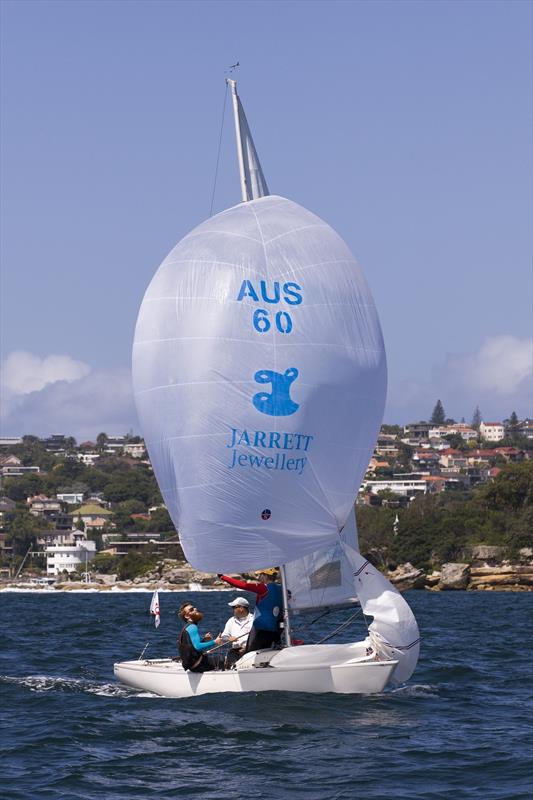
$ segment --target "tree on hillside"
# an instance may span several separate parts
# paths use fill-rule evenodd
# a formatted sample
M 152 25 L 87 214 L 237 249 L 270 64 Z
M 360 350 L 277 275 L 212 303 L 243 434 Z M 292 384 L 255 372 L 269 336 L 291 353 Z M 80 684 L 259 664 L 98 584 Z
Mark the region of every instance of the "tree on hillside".
M 70 453 L 74 452 L 76 451 L 77 443 L 75 438 L 71 436 L 70 436 L 65 439 L 65 443 L 64 443 L 66 451 Z
M 41 474 L 28 473 L 21 476 L 14 476 L 6 477 L 3 481 L 3 488 L 2 493 L 11 499 L 18 503 L 23 503 L 30 497 L 43 492 L 43 478 Z
M 480 425 L 482 421 L 482 415 L 480 409 L 477 404 L 474 410 L 471 423 L 471 427 L 476 430 L 479 430 Z
M 503 421 L 506 429 L 506 434 L 512 437 L 516 436 L 516 432 L 519 425 L 519 420 L 517 415 L 515 411 L 513 411 L 508 419 Z
M 459 450 L 467 450 L 467 444 L 460 434 L 455 433 L 453 434 L 449 434 L 444 437 L 449 443 L 451 448 Z
M 440 399 L 438 399 L 430 418 L 430 422 L 436 425 L 440 425 L 444 423 L 446 419 L 444 408 Z
M 399 436 L 403 434 L 403 427 L 395 424 L 391 425 L 385 424 L 381 425 L 380 433 Z
M 96 441 L 98 450 L 103 451 L 108 440 L 108 436 L 106 432 L 102 432 L 97 435 Z

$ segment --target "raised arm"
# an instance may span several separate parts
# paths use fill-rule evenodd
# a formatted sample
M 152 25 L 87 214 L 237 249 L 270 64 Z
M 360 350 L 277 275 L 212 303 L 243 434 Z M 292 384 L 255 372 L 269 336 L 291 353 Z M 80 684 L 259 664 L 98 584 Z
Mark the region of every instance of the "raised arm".
M 249 582 L 221 574 L 217 575 L 220 579 L 237 588 L 255 593 L 260 598 L 264 597 L 268 592 L 266 585 L 262 583 Z

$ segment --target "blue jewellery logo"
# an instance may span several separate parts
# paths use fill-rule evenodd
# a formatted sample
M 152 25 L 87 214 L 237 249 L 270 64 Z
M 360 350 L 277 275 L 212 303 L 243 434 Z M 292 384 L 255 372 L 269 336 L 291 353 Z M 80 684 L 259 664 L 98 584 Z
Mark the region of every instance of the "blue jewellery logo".
M 273 416 L 287 416 L 292 414 L 299 408 L 299 404 L 295 403 L 290 397 L 290 386 L 298 376 L 298 368 L 289 368 L 283 373 L 279 373 L 272 370 L 260 370 L 255 373 L 254 377 L 255 381 L 261 384 L 271 384 L 271 394 L 265 391 L 259 392 L 253 396 L 253 403 L 256 409 L 261 413 Z

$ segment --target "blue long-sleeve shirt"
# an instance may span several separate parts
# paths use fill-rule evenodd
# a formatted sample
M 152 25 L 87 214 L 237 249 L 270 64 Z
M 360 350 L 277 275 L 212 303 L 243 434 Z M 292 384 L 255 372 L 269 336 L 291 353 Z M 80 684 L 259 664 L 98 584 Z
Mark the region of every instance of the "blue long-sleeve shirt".
M 187 632 L 188 632 L 192 645 L 197 652 L 202 652 L 211 648 L 216 645 L 216 641 L 213 640 L 203 641 L 201 639 L 198 627 L 195 623 L 191 623 L 185 627 Z

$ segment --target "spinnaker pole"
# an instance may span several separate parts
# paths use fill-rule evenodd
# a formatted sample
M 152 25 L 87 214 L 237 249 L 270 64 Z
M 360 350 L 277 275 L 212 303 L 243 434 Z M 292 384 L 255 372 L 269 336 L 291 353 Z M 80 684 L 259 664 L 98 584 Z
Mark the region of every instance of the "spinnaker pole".
M 237 150 L 241 187 L 242 202 L 246 202 L 251 199 L 248 195 L 247 185 L 244 164 L 244 158 L 242 140 L 240 121 L 237 92 L 236 87 L 236 81 L 231 79 L 227 79 L 227 82 L 231 90 L 234 115 Z
M 288 647 L 292 645 L 291 639 L 290 620 L 288 600 L 289 600 L 286 581 L 285 566 L 281 564 L 280 571 L 283 605 L 283 633 L 284 645 Z

